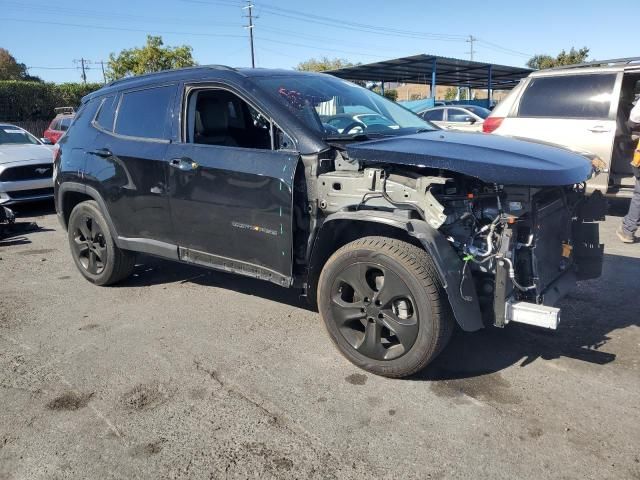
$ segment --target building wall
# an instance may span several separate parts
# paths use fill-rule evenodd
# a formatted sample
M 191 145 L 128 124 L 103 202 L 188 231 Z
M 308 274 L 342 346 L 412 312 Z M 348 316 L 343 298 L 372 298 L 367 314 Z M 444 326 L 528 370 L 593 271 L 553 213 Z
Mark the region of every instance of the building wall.
M 427 98 L 431 97 L 431 89 L 430 84 L 412 84 L 390 83 L 385 83 L 385 90 L 391 89 L 396 90 L 398 93 L 397 101 L 404 101 Z M 444 100 L 447 90 L 452 87 L 442 85 L 436 85 L 436 100 Z M 493 98 L 496 102 L 502 100 L 508 93 L 508 91 L 498 90 L 493 90 Z M 487 91 L 484 89 L 473 89 L 472 91 L 476 99 L 483 99 L 487 98 Z

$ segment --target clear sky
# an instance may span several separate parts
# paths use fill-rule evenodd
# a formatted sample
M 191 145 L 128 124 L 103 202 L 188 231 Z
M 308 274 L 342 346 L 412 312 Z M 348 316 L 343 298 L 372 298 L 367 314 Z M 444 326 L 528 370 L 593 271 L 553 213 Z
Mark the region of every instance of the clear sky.
M 314 56 L 342 57 L 354 62 L 368 63 L 394 57 L 425 53 L 469 59 L 469 44 L 464 38 L 472 35 L 478 39 L 474 44 L 476 60 L 522 67 L 530 56 L 537 53 L 557 54 L 563 48 L 588 46 L 592 57 L 598 59 L 640 55 L 640 0 L 583 0 L 493 1 L 409 0 L 392 2 L 388 0 L 254 0 L 256 60 L 259 67 L 292 68 L 300 62 Z M 201 64 L 250 65 L 249 42 L 242 0 L 0 0 L 0 47 L 6 48 L 21 62 L 31 67 L 30 72 L 48 81 L 78 81 L 81 76 L 73 61 L 84 57 L 94 62 L 108 59 L 109 53 L 144 44 L 147 33 L 162 35 L 166 45 L 190 44 L 195 58 Z M 93 64 L 88 72 L 88 80 L 102 81 L 100 65 Z

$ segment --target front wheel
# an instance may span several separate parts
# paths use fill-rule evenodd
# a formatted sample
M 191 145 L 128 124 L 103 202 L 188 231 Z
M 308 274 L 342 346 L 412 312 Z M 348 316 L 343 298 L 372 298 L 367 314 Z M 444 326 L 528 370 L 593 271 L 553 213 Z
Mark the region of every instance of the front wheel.
M 132 272 L 135 262 L 135 255 L 131 252 L 119 249 L 110 233 L 107 222 L 98 205 L 95 201 L 85 201 L 75 206 L 70 215 L 68 225 L 68 238 L 73 259 L 78 269 L 86 279 L 97 285 L 109 285 L 127 278 Z
M 318 288 L 318 304 L 321 315 L 331 338 L 343 355 L 354 364 L 375 374 L 391 377 L 404 377 L 415 373 L 423 368 L 439 354 L 450 338 L 453 324 L 442 288 L 430 257 L 424 250 L 405 242 L 385 237 L 366 237 L 350 243 L 337 250 L 329 259 L 321 272 Z

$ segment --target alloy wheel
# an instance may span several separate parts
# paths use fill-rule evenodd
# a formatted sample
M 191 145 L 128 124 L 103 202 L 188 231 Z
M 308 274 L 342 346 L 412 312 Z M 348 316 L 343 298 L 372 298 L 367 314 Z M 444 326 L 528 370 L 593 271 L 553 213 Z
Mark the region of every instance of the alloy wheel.
M 331 307 L 333 320 L 346 341 L 357 351 L 367 357 L 377 360 L 390 360 L 400 357 L 410 350 L 417 338 L 419 326 L 419 320 L 415 302 L 406 283 L 393 271 L 388 267 L 372 263 L 356 263 L 348 266 L 337 275 L 331 290 Z
M 98 223 L 91 216 L 83 215 L 79 223 L 76 227 L 73 233 L 73 247 L 75 256 L 86 271 L 93 275 L 98 275 L 103 272 L 106 264 L 107 256 L 107 248 L 104 234 Z

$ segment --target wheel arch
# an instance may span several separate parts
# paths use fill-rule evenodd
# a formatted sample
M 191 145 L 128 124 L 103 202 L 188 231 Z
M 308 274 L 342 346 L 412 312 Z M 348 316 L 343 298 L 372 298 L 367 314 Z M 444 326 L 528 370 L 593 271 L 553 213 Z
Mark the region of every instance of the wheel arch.
M 78 204 L 89 200 L 93 200 L 97 202 L 107 222 L 112 237 L 117 241 L 118 237 L 117 232 L 107 209 L 104 200 L 97 190 L 92 187 L 80 183 L 72 182 L 65 182 L 59 186 L 56 200 L 61 223 L 65 229 L 68 228 L 68 222 L 72 211 Z
M 463 262 L 442 234 L 421 220 L 415 220 L 394 212 L 370 211 L 360 211 L 343 211 L 330 214 L 323 222 L 314 240 L 309 260 L 307 283 L 309 300 L 315 305 L 315 294 L 320 273 L 325 263 L 334 252 L 351 241 L 368 236 L 384 236 L 407 242 L 424 250 L 431 256 L 442 286 L 445 291 L 454 317 L 464 331 L 475 331 L 484 327 L 478 299 L 474 284 L 468 269 L 462 282 Z M 464 283 L 464 292 L 467 300 L 463 299 L 460 293 L 460 284 Z

